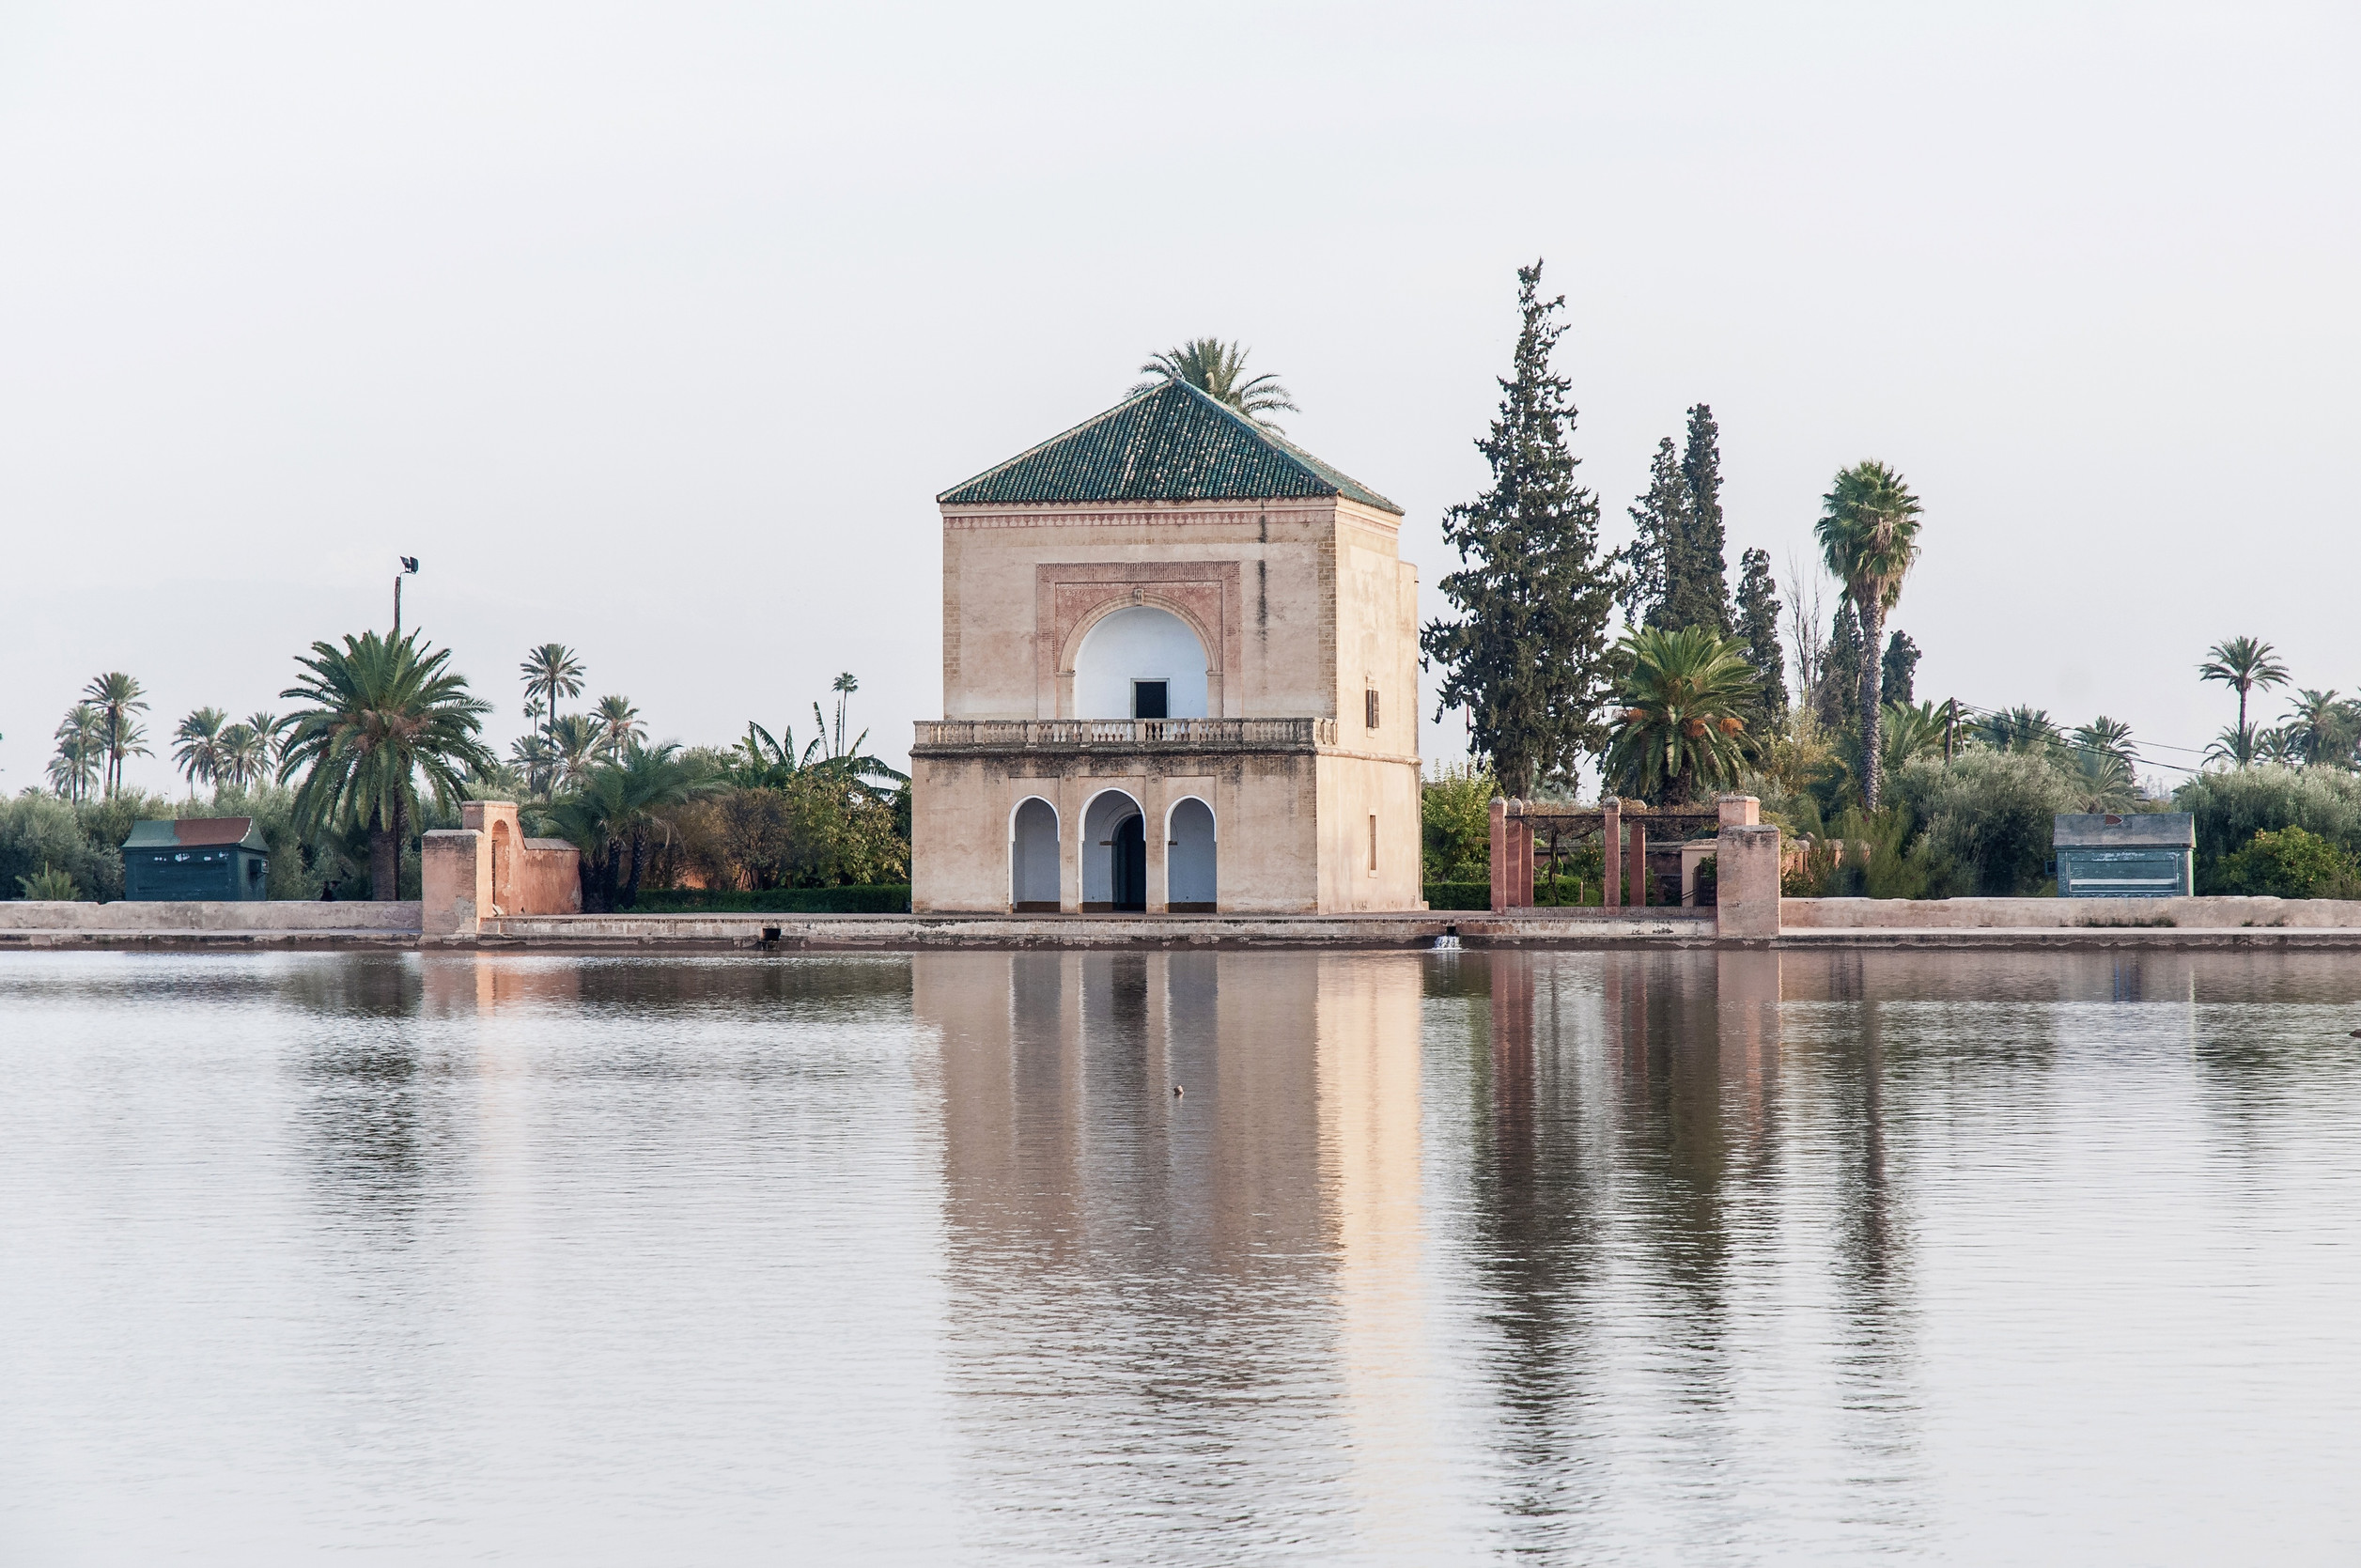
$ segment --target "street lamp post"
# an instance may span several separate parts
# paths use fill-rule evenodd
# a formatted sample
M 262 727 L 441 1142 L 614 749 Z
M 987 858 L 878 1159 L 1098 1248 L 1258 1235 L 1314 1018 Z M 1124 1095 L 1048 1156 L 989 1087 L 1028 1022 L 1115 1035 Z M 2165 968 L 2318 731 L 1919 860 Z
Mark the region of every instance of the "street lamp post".
M 400 555 L 399 560 L 401 570 L 394 580 L 394 608 L 393 639 L 398 641 L 401 635 L 401 598 L 403 576 L 416 574 L 419 569 L 418 558 Z

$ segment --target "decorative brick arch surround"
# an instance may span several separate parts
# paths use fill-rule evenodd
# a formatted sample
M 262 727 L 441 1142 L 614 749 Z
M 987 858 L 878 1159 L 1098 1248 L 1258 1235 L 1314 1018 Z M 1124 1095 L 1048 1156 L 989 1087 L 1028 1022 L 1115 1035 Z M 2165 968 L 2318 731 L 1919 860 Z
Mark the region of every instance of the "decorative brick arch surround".
M 1036 567 L 1036 712 L 1046 719 L 1072 717 L 1075 656 L 1093 625 L 1117 610 L 1141 604 L 1165 610 L 1180 617 L 1197 635 L 1207 656 L 1207 714 L 1214 717 L 1237 717 L 1238 701 L 1223 675 L 1242 659 L 1243 624 L 1239 565 L 1236 561 L 1042 564 Z

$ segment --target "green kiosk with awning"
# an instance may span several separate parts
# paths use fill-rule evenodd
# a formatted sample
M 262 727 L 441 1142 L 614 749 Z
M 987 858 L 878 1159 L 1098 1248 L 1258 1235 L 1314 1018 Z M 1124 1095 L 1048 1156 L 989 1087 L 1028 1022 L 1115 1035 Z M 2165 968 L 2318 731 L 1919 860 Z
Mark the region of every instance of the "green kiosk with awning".
M 268 845 L 251 817 L 137 821 L 121 847 L 127 901 L 258 901 L 268 899 Z

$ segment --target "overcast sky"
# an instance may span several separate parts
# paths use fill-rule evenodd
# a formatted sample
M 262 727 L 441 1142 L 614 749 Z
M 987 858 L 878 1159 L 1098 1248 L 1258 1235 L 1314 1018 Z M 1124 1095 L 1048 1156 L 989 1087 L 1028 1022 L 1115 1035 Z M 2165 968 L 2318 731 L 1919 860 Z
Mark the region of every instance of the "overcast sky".
M 1475 452 L 1514 337 L 1514 267 L 1540 256 L 1569 306 L 1561 361 L 1582 411 L 1575 444 L 1619 541 L 1654 443 L 1702 399 L 1721 421 L 1730 548 L 1802 553 L 1829 475 L 1865 456 L 1895 463 L 1925 501 L 1924 555 L 1892 620 L 1924 646 L 1920 694 L 2126 719 L 2144 741 L 2201 746 L 2233 705 L 2193 675 L 2207 643 L 2238 632 L 2276 641 L 2302 685 L 2360 689 L 2353 484 L 2361 29 L 2350 6 L 42 6 L 13 0 L 0 17 L 0 788 L 38 783 L 58 716 L 95 672 L 130 670 L 151 692 L 153 737 L 198 705 L 276 709 L 303 645 L 387 620 L 395 555 L 423 557 L 406 609 L 498 706 L 494 739 L 520 733 L 518 660 L 543 640 L 577 647 L 596 695 L 628 693 L 662 737 L 726 743 L 750 718 L 796 723 L 841 669 L 860 675 L 856 718 L 893 757 L 940 705 L 938 491 L 1118 400 L 1148 351 L 1199 333 L 1241 338 L 1297 395 L 1296 440 L 1402 504 L 1431 617 L 1447 557 L 1437 516 L 1484 481 Z M 1430 759 L 1464 746 L 1456 719 L 1426 732 Z M 132 782 L 175 784 L 162 738 Z

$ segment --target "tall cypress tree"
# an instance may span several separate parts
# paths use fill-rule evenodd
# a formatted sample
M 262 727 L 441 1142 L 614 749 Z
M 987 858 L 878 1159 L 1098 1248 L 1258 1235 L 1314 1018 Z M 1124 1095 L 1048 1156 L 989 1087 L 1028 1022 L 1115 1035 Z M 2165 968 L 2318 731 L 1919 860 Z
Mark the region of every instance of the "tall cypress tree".
M 1674 570 L 1669 574 L 1669 625 L 1707 627 L 1725 638 L 1732 633 L 1732 622 L 1725 556 L 1726 544 L 1719 493 L 1718 429 L 1709 406 L 1701 403 L 1689 408 L 1680 471 L 1688 504 L 1683 521 L 1680 549 L 1673 554 Z
M 1684 567 L 1690 527 L 1690 505 L 1686 485 L 1673 443 L 1669 437 L 1661 439 L 1651 466 L 1649 488 L 1627 511 L 1635 526 L 1635 539 L 1630 548 L 1625 597 L 1629 616 L 1635 624 L 1670 629 L 1683 624 L 1673 619 L 1675 585 Z
M 1823 677 L 1814 695 L 1816 712 L 1822 723 L 1835 733 L 1850 733 L 1857 727 L 1860 716 L 1860 690 L 1865 650 L 1859 617 L 1849 597 L 1841 599 L 1828 642 Z
M 1473 753 L 1491 763 L 1505 790 L 1529 797 L 1543 781 L 1572 774 L 1581 753 L 1602 749 L 1606 730 L 1595 715 L 1608 687 L 1607 629 L 1617 589 L 1616 556 L 1598 550 L 1599 507 L 1592 492 L 1574 482 L 1577 462 L 1566 445 L 1577 418 L 1568 382 L 1551 372 L 1548 359 L 1563 329 L 1554 318 L 1564 300 L 1538 298 L 1542 263 L 1518 269 L 1520 325 L 1512 371 L 1488 436 L 1475 442 L 1491 468 L 1492 485 L 1475 500 L 1446 511 L 1442 530 L 1465 565 L 1437 584 L 1463 618 L 1434 621 L 1421 630 L 1421 654 L 1447 672 L 1438 694 L 1438 711 L 1457 706 L 1468 710 Z
M 1785 672 L 1785 656 L 1779 633 L 1781 608 L 1767 551 L 1752 548 L 1742 554 L 1742 575 L 1738 597 L 1738 632 L 1746 643 L 1763 692 L 1765 716 L 1775 718 L 1785 713 L 1790 699 Z
M 1909 706 L 1914 703 L 1915 671 L 1920 658 L 1920 650 L 1906 632 L 1896 630 L 1883 656 L 1881 666 L 1881 702 Z

